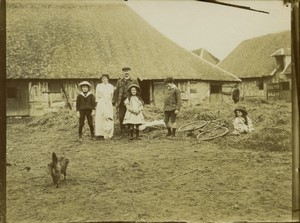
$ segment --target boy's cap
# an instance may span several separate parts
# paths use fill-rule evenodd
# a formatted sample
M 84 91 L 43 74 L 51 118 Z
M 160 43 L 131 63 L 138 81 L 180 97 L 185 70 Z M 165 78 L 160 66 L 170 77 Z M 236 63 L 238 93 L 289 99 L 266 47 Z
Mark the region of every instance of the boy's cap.
M 245 114 L 246 115 L 247 115 L 247 111 L 245 107 L 240 107 L 242 106 L 238 107 L 234 110 L 235 115 L 237 112 L 238 111 L 239 111 Z
M 130 92 L 132 87 L 134 87 L 138 90 L 136 91 L 140 91 L 140 86 L 136 84 L 132 84 L 128 87 L 127 91 Z
M 167 77 L 164 81 L 165 84 L 169 83 L 173 83 L 174 81 L 173 77 Z
M 78 86 L 80 87 L 85 85 L 89 87 L 93 86 L 87 81 L 83 81 L 79 83 Z
M 122 71 L 127 71 L 132 69 L 129 67 L 124 67 L 123 66 Z

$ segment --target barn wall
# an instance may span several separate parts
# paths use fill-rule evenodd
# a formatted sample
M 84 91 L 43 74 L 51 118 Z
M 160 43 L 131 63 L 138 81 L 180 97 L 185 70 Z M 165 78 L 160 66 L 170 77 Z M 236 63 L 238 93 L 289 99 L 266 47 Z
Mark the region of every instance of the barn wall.
M 6 115 L 9 116 L 30 116 L 29 100 L 28 81 L 24 80 L 7 80 L 6 83 L 7 92 L 6 103 Z
M 243 79 L 242 82 L 241 89 L 240 87 L 241 94 L 241 98 L 247 99 L 248 98 L 265 98 L 266 100 L 266 92 L 267 84 L 266 80 L 260 79 Z M 259 89 L 259 87 L 262 83 L 263 87 L 263 89 Z
M 29 97 L 30 111 L 30 115 L 34 116 L 35 115 L 41 115 L 48 111 L 56 110 L 60 108 L 65 108 L 70 109 L 69 105 L 71 105 L 72 110 L 75 110 L 76 98 L 79 93 L 78 84 L 83 80 L 33 80 L 29 82 Z M 98 78 L 94 80 L 88 80 L 92 85 L 92 91 L 95 95 L 96 86 L 99 82 Z M 114 85 L 116 84 L 116 80 L 111 80 L 110 83 Z
M 227 103 L 233 103 L 232 97 L 232 93 L 234 86 L 237 83 L 226 83 L 222 85 L 222 102 Z M 241 91 L 241 83 L 240 85 L 239 83 L 238 87 Z
M 205 102 L 209 103 L 210 89 L 209 84 L 208 82 L 192 81 L 188 81 L 185 83 L 187 87 L 186 89 L 188 90 L 184 93 L 184 96 L 182 97 L 190 100 L 190 105 L 194 105 L 199 104 Z
M 27 115 L 35 116 L 44 114 L 46 112 L 55 111 L 61 108 L 70 109 L 70 108 L 75 111 L 76 98 L 79 92 L 78 85 L 82 80 L 31 80 L 27 81 L 28 101 L 28 109 Z M 182 80 L 175 83 L 181 91 L 183 106 L 190 106 L 205 103 L 214 103 L 210 94 L 210 82 Z M 149 84 L 149 96 L 150 102 L 154 104 L 157 108 L 162 109 L 167 88 L 163 81 L 151 81 Z M 231 100 L 230 95 L 225 95 L 220 92 L 220 94 L 215 94 L 220 102 L 229 101 Z M 100 80 L 94 79 L 92 80 L 88 80 L 92 85 L 92 92 L 95 93 L 95 89 Z M 110 83 L 116 85 L 117 80 L 111 80 Z M 222 91 L 226 88 L 226 84 L 222 84 Z
M 190 106 L 199 104 L 204 103 L 209 103 L 210 101 L 210 86 L 209 82 L 195 81 L 190 81 L 187 80 L 183 81 L 176 81 L 176 83 L 175 83 L 181 92 L 182 102 L 183 106 Z M 155 81 L 157 82 L 153 82 L 153 98 L 155 103 L 154 103 L 157 108 L 162 109 L 163 107 L 165 95 L 167 91 L 167 87 L 166 86 L 161 80 L 161 82 Z

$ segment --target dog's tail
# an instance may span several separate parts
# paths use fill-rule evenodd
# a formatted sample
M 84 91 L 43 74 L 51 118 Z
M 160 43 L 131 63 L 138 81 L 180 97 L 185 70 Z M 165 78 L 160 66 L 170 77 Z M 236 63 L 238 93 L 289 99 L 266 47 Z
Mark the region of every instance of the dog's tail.
M 54 151 L 52 154 L 52 161 L 53 163 L 57 163 L 58 161 L 58 159 Z

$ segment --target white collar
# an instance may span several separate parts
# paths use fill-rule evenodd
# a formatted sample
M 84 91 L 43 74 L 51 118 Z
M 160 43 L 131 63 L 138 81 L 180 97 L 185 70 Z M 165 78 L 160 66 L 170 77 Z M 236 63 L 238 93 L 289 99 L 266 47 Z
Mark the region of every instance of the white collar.
M 87 97 L 92 93 L 88 91 L 86 95 L 82 92 L 79 93 L 86 98 Z

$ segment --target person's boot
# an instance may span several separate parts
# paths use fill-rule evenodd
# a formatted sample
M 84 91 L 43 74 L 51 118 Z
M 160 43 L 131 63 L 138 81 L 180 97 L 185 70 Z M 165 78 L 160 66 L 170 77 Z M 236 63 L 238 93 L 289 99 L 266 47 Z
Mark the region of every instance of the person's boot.
M 166 136 L 171 136 L 172 134 L 171 128 L 169 127 L 167 128 L 168 132 Z
M 91 138 L 90 136 L 91 140 L 95 140 L 95 137 L 93 133 L 91 133 Z
M 133 140 L 134 139 L 133 134 L 134 130 L 132 129 L 130 129 L 129 132 L 130 136 L 130 140 Z
M 91 137 L 90 135 L 91 140 L 94 140 L 95 138 L 94 133 L 94 129 L 92 125 L 90 128 Z
M 136 139 L 138 140 L 142 139 L 139 137 L 139 129 L 136 129 Z
M 176 128 L 173 128 L 172 131 L 172 137 L 175 137 L 176 133 Z
M 79 126 L 79 138 L 78 139 L 81 143 L 83 140 L 82 136 L 83 126 Z

